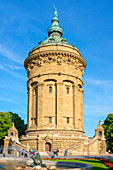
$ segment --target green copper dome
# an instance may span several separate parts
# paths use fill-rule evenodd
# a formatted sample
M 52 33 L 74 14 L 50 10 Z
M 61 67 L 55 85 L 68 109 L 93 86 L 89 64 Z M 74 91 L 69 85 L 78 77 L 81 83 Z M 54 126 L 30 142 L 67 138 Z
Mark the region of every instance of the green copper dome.
M 57 17 L 57 11 L 55 7 L 54 16 L 54 17 L 52 21 L 52 26 L 50 26 L 47 30 L 48 34 L 48 38 L 44 41 L 45 42 L 39 41 L 38 45 L 39 43 L 39 46 L 42 45 L 57 44 L 56 43 L 64 44 L 69 46 L 77 48 L 73 45 L 75 44 L 72 44 L 72 45 L 67 42 L 67 40 L 62 37 L 63 33 L 63 29 L 59 26 L 59 21 Z
M 58 36 L 62 36 L 63 34 L 63 30 L 59 25 L 59 21 L 57 17 L 57 11 L 55 7 L 54 16 L 54 17 L 52 21 L 52 26 L 48 28 L 48 36 L 51 36 L 51 34 L 61 34 Z

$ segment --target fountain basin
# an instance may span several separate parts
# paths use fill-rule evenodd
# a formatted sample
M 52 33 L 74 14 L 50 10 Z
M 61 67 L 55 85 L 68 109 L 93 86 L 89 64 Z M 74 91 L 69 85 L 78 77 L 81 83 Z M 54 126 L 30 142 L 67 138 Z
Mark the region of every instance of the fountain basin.
M 82 163 L 73 162 L 57 161 L 43 160 L 43 163 L 46 164 L 47 168 L 45 168 L 46 170 L 48 167 L 48 170 L 67 170 L 65 169 L 72 170 L 93 170 L 93 167 L 91 165 Z M 1 163 L 0 169 L 4 169 L 4 170 L 6 169 L 11 170 L 15 168 L 15 169 L 19 169 L 17 168 L 16 167 L 17 164 L 22 165 L 22 164 L 25 165 L 26 163 L 26 161 L 30 161 L 30 164 L 33 160 L 30 158 L 15 158 L 15 160 L 13 156 L 13 158 L 4 157 L 6 158 L 1 158 L 0 165 Z M 29 170 L 29 168 L 32 169 L 32 167 L 28 167 Z M 44 169 L 42 168 L 40 167 L 39 169 L 42 170 L 40 169 Z M 25 169 L 27 170 L 27 168 Z M 37 168 L 38 170 L 38 167 Z
M 62 169 L 66 170 L 64 169 L 73 170 L 93 170 L 93 167 L 91 165 L 83 163 L 71 162 L 57 161 L 43 160 L 43 163 L 46 164 L 47 168 L 49 166 L 57 167 L 55 168 L 60 170 L 60 169 L 64 170 Z

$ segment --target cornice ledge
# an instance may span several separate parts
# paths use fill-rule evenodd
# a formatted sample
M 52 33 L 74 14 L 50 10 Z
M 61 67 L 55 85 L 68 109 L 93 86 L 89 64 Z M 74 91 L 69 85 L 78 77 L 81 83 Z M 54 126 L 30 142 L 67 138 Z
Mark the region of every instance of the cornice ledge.
M 77 59 L 82 62 L 84 67 L 86 67 L 86 62 L 82 56 L 82 55 L 75 54 L 71 52 L 65 51 L 63 51 L 63 52 L 59 50 L 60 51 L 49 51 L 51 50 L 47 51 L 38 52 L 34 54 L 28 56 L 24 62 L 24 65 L 26 69 L 27 67 L 28 62 L 32 60 L 33 58 L 34 60 L 39 58 L 40 59 L 42 57 L 48 57 L 51 56 L 49 57 L 53 56 L 66 57 L 68 57 L 69 59 L 73 58 L 71 59 Z M 60 55 L 62 56 L 59 56 Z

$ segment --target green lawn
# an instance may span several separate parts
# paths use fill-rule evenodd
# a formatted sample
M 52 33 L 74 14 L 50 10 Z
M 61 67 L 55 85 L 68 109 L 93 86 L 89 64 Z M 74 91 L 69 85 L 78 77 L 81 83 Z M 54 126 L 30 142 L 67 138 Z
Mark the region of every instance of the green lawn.
M 101 162 L 101 161 L 97 159 L 93 159 L 81 160 L 61 160 L 57 159 L 59 160 L 50 160 L 53 161 L 64 161 L 68 162 L 66 161 L 71 162 L 75 162 L 84 163 L 92 165 L 94 170 L 98 170 L 111 169 L 107 167 Z

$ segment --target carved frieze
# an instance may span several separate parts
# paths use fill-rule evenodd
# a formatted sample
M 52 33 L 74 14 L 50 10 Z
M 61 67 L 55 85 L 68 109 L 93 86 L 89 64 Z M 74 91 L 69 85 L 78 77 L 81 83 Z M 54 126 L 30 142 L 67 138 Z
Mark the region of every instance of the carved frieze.
M 79 70 L 83 71 L 85 67 L 85 63 L 78 57 L 80 56 L 76 56 L 66 53 L 55 53 L 57 52 L 53 53 L 52 51 L 52 53 L 36 55 L 37 54 L 28 57 L 25 63 L 25 66 L 29 74 L 29 72 L 30 72 L 32 68 L 37 67 L 42 67 L 45 63 L 52 64 L 50 63 L 55 63 L 56 61 L 56 64 L 61 65 L 64 63 L 69 65 L 73 65 L 75 68 L 76 69 L 81 69 Z

